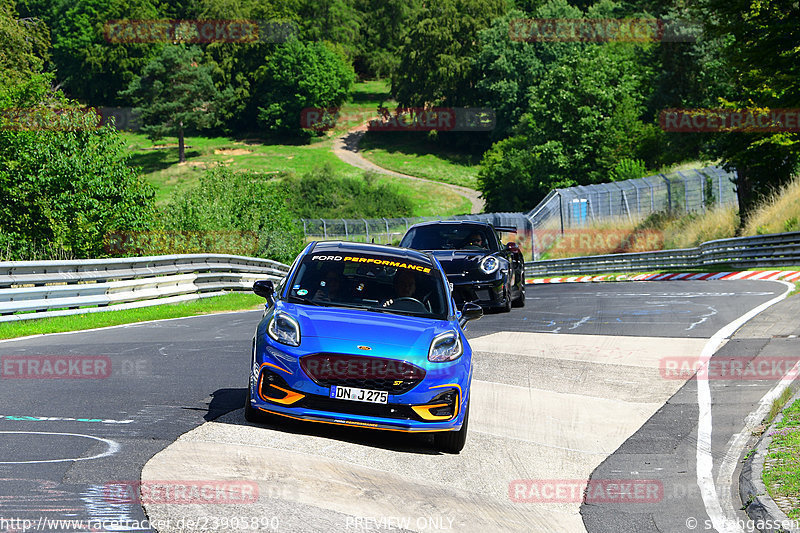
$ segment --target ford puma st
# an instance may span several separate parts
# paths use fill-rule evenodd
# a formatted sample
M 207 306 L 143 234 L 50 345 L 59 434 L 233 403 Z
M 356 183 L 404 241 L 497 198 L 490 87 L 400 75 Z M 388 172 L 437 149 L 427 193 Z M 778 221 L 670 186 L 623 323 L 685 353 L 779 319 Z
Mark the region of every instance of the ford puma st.
M 460 311 L 456 308 L 443 270 L 432 254 L 382 245 L 338 242 L 318 242 L 309 244 L 293 263 L 287 276 L 275 287 L 271 281 L 256 281 L 253 292 L 267 299 L 266 310 L 255 332 L 245 416 L 249 422 L 261 422 L 285 417 L 307 421 L 406 432 L 432 432 L 438 450 L 458 454 L 465 444 L 469 411 L 472 351 L 462 331 L 467 321 L 481 317 L 481 307 L 469 303 Z
M 467 302 L 473 302 L 485 308 L 505 312 L 510 311 L 512 306 L 522 307 L 525 303 L 524 257 L 514 242 L 509 242 L 503 247 L 498 237 L 497 231 L 517 233 L 515 227 L 493 226 L 485 222 L 471 221 L 436 221 L 417 224 L 408 229 L 399 246 L 431 252 L 441 264 L 452 286 L 452 290 L 457 306 Z

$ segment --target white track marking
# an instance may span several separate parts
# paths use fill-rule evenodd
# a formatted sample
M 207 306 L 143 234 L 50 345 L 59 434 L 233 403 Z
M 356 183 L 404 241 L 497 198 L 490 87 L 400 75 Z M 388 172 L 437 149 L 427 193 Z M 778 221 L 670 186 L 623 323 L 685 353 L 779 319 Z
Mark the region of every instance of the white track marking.
M 697 481 L 706 511 L 711 519 L 714 529 L 722 533 L 744 533 L 736 523 L 728 520 L 726 511 L 722 507 L 713 478 L 713 458 L 711 452 L 712 423 L 710 387 L 708 379 L 696 379 L 699 412 L 698 417 L 698 430 L 696 460 Z M 780 282 L 787 286 L 787 290 L 781 295 L 753 309 L 722 328 L 709 339 L 700 356 L 701 369 L 705 366 L 721 344 L 746 322 L 766 309 L 784 299 L 795 288 L 791 283 Z
M 118 452 L 120 448 L 119 444 L 113 440 L 97 437 L 90 435 L 70 433 L 38 432 L 25 431 L 0 431 L 0 434 L 14 434 L 37 435 L 44 435 L 67 436 L 78 437 L 92 439 L 107 444 L 107 449 L 103 452 L 94 456 L 86 457 L 58 459 L 21 461 L 0 461 L 0 465 L 5 464 L 27 464 L 50 463 L 81 461 L 103 458 L 114 454 Z

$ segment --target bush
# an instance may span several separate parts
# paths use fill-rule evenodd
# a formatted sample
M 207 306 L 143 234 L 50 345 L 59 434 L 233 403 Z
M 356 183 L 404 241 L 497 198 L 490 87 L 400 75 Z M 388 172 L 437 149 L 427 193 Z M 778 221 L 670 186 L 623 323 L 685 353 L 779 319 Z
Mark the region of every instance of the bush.
M 288 200 L 279 181 L 250 172 L 235 172 L 222 166 L 206 171 L 197 187 L 175 196 L 160 215 L 160 228 L 164 233 L 161 237 L 155 235 L 147 241 L 152 246 L 158 246 L 159 241 L 172 249 L 180 242 L 182 247 L 181 252 L 237 253 L 245 255 L 254 255 L 284 262 L 291 262 L 302 249 L 303 235 L 293 220 L 294 216 L 288 206 Z
M 58 92 L 49 92 L 47 77 L 34 77 L 26 82 L 0 88 L 0 108 L 11 110 L 4 120 L 13 120 L 6 128 L 0 128 L 0 197 L 4 198 L 0 210 L 0 227 L 6 236 L 6 255 L 13 251 L 18 260 L 42 247 L 62 250 L 63 254 L 81 258 L 102 255 L 104 236 L 111 231 L 148 230 L 154 212 L 154 190 L 139 177 L 134 169 L 128 166 L 124 146 L 117 130 L 110 126 L 97 127 L 98 116 L 84 110 Z
M 377 184 L 375 174 L 366 172 L 363 179 L 347 177 L 336 176 L 331 167 L 326 165 L 315 169 L 299 177 L 288 177 L 285 182 L 290 193 L 294 212 L 298 218 L 370 218 L 411 216 L 413 208 L 411 201 L 395 185 L 387 183 Z

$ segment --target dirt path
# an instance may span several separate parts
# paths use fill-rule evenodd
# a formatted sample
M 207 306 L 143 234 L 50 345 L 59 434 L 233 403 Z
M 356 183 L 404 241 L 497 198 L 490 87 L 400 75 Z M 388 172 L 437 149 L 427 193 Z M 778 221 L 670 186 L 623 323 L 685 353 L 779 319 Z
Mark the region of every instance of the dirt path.
M 404 174 L 383 168 L 366 159 L 360 154 L 359 143 L 366 130 L 366 126 L 362 125 L 349 131 L 334 141 L 333 152 L 343 161 L 352 166 L 382 174 L 396 177 L 433 183 L 446 187 L 471 201 L 471 213 L 482 213 L 485 203 L 480 197 L 480 192 L 466 187 L 450 184 Z

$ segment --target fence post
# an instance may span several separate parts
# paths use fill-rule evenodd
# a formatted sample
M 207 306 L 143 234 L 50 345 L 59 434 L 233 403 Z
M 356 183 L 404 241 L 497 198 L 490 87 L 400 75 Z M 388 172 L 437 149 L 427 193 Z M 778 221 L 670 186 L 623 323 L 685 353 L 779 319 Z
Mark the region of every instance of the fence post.
M 388 220 L 384 217 L 383 219 L 385 223 L 386 231 L 386 244 L 390 244 L 389 229 Z
M 347 240 L 349 237 L 348 229 L 346 220 L 342 218 L 341 220 L 343 221 L 345 232 L 345 236 Z
M 368 223 L 366 219 L 362 218 L 365 224 L 366 240 L 366 242 L 369 242 L 370 240 L 369 230 Z
M 658 175 L 665 181 L 667 187 L 668 205 L 668 210 L 672 212 L 672 198 L 671 185 L 670 180 L 666 178 L 666 176 L 663 173 Z
M 563 199 L 560 191 L 556 191 L 559 198 L 559 202 L 560 224 L 561 234 L 563 237 L 564 233 L 564 224 L 563 203 Z
M 325 219 L 319 219 L 322 221 L 323 225 L 323 229 L 324 239 L 327 239 L 327 228 L 326 224 Z

